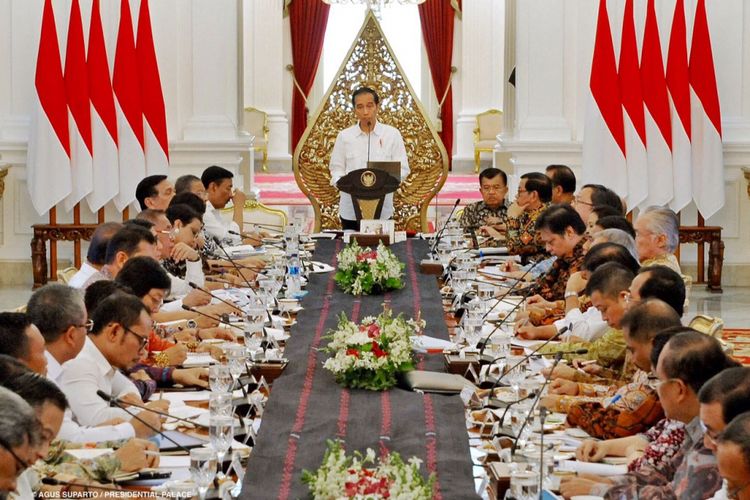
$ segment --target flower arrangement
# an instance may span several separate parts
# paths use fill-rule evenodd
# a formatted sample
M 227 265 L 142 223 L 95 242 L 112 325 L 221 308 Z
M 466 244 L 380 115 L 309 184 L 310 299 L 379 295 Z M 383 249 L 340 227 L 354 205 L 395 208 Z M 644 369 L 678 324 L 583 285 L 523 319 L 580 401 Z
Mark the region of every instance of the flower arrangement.
M 376 318 L 367 316 L 359 326 L 348 319 L 344 313 L 340 314 L 338 327 L 325 337 L 332 340 L 323 350 L 334 355 L 324 362 L 324 368 L 332 372 L 339 383 L 346 387 L 374 390 L 386 390 L 396 385 L 398 373 L 413 370 L 413 356 L 410 336 L 414 335 L 424 327 L 424 320 L 406 320 L 402 313 L 394 318 L 391 309 L 386 309 Z
M 414 456 L 405 463 L 397 452 L 389 452 L 377 459 L 373 449 L 368 449 L 364 456 L 356 450 L 352 456 L 348 456 L 342 446 L 341 442 L 328 440 L 328 448 L 324 456 L 323 462 L 316 472 L 303 471 L 302 481 L 309 485 L 313 498 L 326 500 L 341 499 L 379 499 L 388 498 L 418 500 L 431 500 L 435 477 L 433 473 L 426 481 L 419 472 L 421 460 Z
M 402 275 L 405 265 L 399 261 L 392 251 L 380 242 L 376 250 L 372 250 L 368 247 L 360 247 L 355 239 L 338 254 L 338 269 L 335 276 L 335 281 L 345 292 L 355 295 L 367 295 L 375 293 L 381 293 L 388 290 L 399 289 L 403 287 Z

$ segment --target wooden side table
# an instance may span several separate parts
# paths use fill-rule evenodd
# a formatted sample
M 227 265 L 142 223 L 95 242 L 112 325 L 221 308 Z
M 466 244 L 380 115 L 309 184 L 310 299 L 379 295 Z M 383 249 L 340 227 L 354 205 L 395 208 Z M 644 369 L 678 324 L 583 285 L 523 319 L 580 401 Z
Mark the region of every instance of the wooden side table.
M 709 291 L 716 293 L 722 293 L 721 281 L 725 246 L 721 236 L 721 232 L 722 228 L 718 226 L 680 226 L 679 239 L 680 244 L 693 243 L 698 244 L 697 275 L 696 284 L 706 283 Z M 708 280 L 705 279 L 704 264 L 704 244 L 709 244 Z
M 48 275 L 47 252 L 47 241 L 68 241 L 79 242 L 83 240 L 89 241 L 99 224 L 35 224 L 33 226 L 34 235 L 31 241 L 32 267 L 34 281 L 33 288 L 37 289 L 47 283 L 50 275 L 54 277 L 57 272 L 57 254 L 55 247 L 50 256 L 51 271 Z

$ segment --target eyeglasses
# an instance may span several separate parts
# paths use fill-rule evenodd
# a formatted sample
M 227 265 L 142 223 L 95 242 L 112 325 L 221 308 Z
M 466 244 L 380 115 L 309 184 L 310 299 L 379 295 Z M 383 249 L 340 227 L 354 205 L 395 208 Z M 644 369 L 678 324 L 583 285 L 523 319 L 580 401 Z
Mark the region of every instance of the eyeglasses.
M 123 327 L 126 332 L 131 334 L 138 338 L 140 342 L 139 347 L 139 351 L 144 349 L 147 345 L 149 341 L 149 337 L 144 337 L 136 333 L 129 328 L 124 326 Z
M 170 240 L 174 240 L 176 237 L 178 230 L 174 228 L 173 228 L 169 230 L 164 230 L 156 231 L 158 235 L 159 234 L 167 235 Z
M 77 324 L 71 325 L 79 328 L 83 328 L 85 329 L 87 333 L 91 333 L 93 330 L 94 323 L 92 319 L 88 319 L 84 324 Z
M 594 206 L 594 204 L 589 202 L 584 201 L 578 196 L 577 195 L 574 199 L 575 203 L 577 204 L 581 204 L 590 206 Z
M 662 386 L 670 382 L 676 381 L 679 379 L 671 378 L 665 380 L 661 380 L 655 376 L 649 376 L 647 380 L 649 385 L 652 389 L 657 390 Z
M 4 441 L 0 439 L 0 445 L 8 451 L 14 459 L 16 463 L 15 472 L 15 476 L 19 475 L 25 470 L 29 468 L 31 464 L 21 459 L 8 444 Z
M 718 433 L 711 431 L 707 426 L 702 420 L 699 420 L 700 427 L 702 430 L 704 434 L 712 443 L 716 443 L 718 438 Z

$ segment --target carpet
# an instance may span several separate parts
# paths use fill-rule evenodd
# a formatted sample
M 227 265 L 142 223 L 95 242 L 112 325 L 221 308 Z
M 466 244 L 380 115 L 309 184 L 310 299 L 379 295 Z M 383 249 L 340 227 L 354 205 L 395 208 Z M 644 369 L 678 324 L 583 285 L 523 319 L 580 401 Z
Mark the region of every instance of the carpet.
M 266 205 L 310 205 L 309 201 L 299 188 L 293 174 L 255 174 L 255 186 L 260 192 L 259 200 Z M 461 199 L 464 205 L 481 199 L 481 195 L 478 190 L 478 179 L 476 175 L 449 174 L 445 184 L 437 197 L 437 205 L 452 205 L 457 198 Z
M 750 365 L 750 329 L 726 329 L 725 327 L 722 338 L 734 346 L 733 355 L 738 361 L 744 365 Z

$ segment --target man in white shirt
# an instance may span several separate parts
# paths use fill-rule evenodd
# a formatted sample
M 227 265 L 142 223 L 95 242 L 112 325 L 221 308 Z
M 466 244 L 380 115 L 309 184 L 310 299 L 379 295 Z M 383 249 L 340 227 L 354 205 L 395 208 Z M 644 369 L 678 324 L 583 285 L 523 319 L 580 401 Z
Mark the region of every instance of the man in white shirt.
M 340 179 L 350 172 L 367 167 L 367 161 L 401 161 L 401 181 L 407 177 L 410 171 L 405 146 L 400 132 L 395 128 L 377 121 L 379 96 L 372 88 L 361 87 L 353 93 L 352 100 L 357 124 L 343 130 L 338 135 L 330 158 L 331 184 L 335 186 Z M 340 196 L 339 211 L 343 229 L 359 230 L 359 226 L 350 194 L 341 192 Z M 386 195 L 380 219 L 390 219 L 393 214 L 393 193 Z
M 68 398 L 74 417 L 80 425 L 97 426 L 115 419 L 119 422 L 132 419 L 132 415 L 121 408 L 110 408 L 107 402 L 97 395 L 97 391 L 101 391 L 113 397 L 143 405 L 136 386 L 118 370 L 130 368 L 140 361 L 148 344 L 152 322 L 147 309 L 136 297 L 118 294 L 102 301 L 93 313 L 93 328 L 80 353 L 73 359 L 64 364 L 59 383 Z M 168 401 L 156 401 L 146 405 L 164 412 L 168 407 Z M 140 419 L 153 414 L 142 410 Z M 157 420 L 156 430 L 160 427 L 160 420 Z
M 66 286 L 52 283 L 37 290 L 30 299 L 27 308 L 30 319 L 39 329 L 46 341 L 47 377 L 59 386 L 63 370 L 62 365 L 77 356 L 83 348 L 87 333 L 92 324 L 89 320 L 82 298 L 76 290 Z M 95 427 L 80 426 L 74 419 L 71 410 L 67 409 L 57 438 L 74 442 L 95 442 L 151 436 L 154 432 L 133 417 L 115 425 L 106 425 Z M 158 415 L 144 413 L 143 417 L 153 426 L 158 425 Z
M 81 288 L 88 279 L 102 268 L 105 262 L 107 246 L 112 237 L 123 225 L 116 222 L 107 222 L 97 227 L 92 236 L 88 250 L 86 262 L 83 263 L 80 270 L 69 280 L 68 285 L 74 288 Z
M 108 243 L 104 266 L 90 277 L 80 288 L 85 289 L 94 282 L 101 280 L 109 280 L 114 279 L 121 268 L 129 258 L 137 256 L 147 256 L 159 259 L 159 253 L 157 239 L 151 231 L 135 224 L 127 223 L 116 232 Z
M 233 173 L 226 169 L 218 166 L 210 166 L 202 173 L 201 180 L 206 190 L 207 202 L 206 212 L 203 217 L 204 228 L 208 236 L 219 240 L 222 245 L 239 245 L 243 243 L 257 245 L 261 243 L 260 238 L 251 232 L 249 238 L 240 235 L 248 233 L 243 230 L 243 212 L 246 199 L 245 193 L 233 187 Z M 228 204 L 231 199 L 233 206 L 233 216 L 231 221 L 225 220 L 222 216 L 221 210 Z M 217 256 L 221 257 L 220 250 Z
M 175 194 L 175 189 L 170 181 L 168 180 L 166 175 L 152 175 L 146 177 L 140 181 L 136 189 L 136 198 L 139 203 L 141 210 L 151 209 L 166 210 L 172 198 Z

